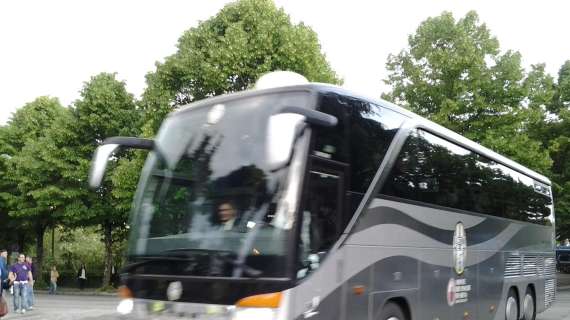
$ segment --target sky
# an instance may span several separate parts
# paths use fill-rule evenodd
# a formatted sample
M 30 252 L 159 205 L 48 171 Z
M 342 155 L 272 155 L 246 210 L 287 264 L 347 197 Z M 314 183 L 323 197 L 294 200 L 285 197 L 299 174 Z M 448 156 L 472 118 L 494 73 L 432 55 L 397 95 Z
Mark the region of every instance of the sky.
M 0 1 L 0 124 L 5 124 L 13 111 L 40 96 L 45 95 L 59 98 L 63 105 L 69 105 L 79 98 L 79 92 L 86 81 L 100 72 L 117 72 L 117 78 L 126 82 L 128 91 L 139 97 L 145 87 L 145 74 L 155 70 L 155 63 L 174 53 L 177 41 L 184 31 L 213 16 L 230 0 L 168 0 L 156 1 L 134 0 L 52 0 L 16 1 Z M 388 78 L 385 64 L 389 53 L 397 53 L 407 46 L 407 39 L 424 19 L 450 10 L 458 19 L 470 10 L 476 10 L 481 19 L 498 39 L 502 50 L 515 49 L 522 53 L 524 67 L 528 69 L 531 64 L 546 63 L 547 71 L 555 77 L 560 66 L 570 58 L 569 24 L 566 17 L 570 9 L 570 1 L 563 0 L 523 1 L 469 0 L 400 0 L 394 1 L 278 0 L 274 0 L 278 7 L 283 7 L 295 23 L 303 22 L 317 32 L 322 48 L 334 70 L 343 78 L 345 87 L 363 95 L 377 97 L 389 89 L 381 80 Z

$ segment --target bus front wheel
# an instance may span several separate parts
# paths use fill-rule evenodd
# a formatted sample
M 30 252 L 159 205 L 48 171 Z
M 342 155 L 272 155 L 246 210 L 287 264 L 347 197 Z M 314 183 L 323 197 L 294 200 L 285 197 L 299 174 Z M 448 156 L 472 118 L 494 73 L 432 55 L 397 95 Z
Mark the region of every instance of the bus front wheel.
M 402 309 L 401 308 L 397 303 L 391 301 L 387 303 L 384 306 L 380 315 L 379 320 L 407 320 Z

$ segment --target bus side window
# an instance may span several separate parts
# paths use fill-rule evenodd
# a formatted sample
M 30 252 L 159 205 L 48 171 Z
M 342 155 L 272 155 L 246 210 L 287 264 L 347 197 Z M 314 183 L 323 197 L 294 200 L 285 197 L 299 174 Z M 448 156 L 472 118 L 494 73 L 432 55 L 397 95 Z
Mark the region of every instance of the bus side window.
M 381 192 L 383 194 L 440 206 L 475 212 L 528 222 L 547 225 L 551 223 L 551 200 L 548 187 L 536 182 L 531 178 L 506 166 L 425 131 L 418 130 L 409 136 L 400 153 Z

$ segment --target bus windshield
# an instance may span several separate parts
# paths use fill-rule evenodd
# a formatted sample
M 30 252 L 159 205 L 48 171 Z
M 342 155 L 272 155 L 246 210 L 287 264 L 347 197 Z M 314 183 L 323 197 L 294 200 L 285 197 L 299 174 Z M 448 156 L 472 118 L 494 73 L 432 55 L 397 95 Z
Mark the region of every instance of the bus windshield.
M 155 150 L 150 154 L 144 169 L 135 205 L 133 229 L 131 233 L 130 256 L 157 262 L 148 264 L 145 273 L 164 273 L 199 276 L 240 277 L 285 277 L 289 244 L 292 238 L 295 204 L 299 181 L 289 174 L 290 168 L 302 155 L 306 139 L 302 125 L 290 147 L 292 151 L 290 160 L 276 167 L 267 157 L 267 148 L 272 145 L 267 133 L 269 118 L 281 108 L 288 105 L 304 106 L 307 95 L 301 92 L 260 95 L 209 106 L 199 106 L 174 115 L 165 121 L 156 139 Z M 176 261 L 175 267 L 164 265 L 165 261 Z

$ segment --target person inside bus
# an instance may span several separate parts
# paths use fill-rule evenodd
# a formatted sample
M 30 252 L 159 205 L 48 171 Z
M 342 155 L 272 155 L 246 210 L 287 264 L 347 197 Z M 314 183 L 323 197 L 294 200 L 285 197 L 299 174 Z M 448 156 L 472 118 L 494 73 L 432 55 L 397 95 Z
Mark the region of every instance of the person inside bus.
M 238 227 L 237 216 L 237 211 L 234 204 L 229 201 L 223 201 L 218 207 L 217 211 L 219 224 L 220 226 L 220 230 L 225 231 L 229 231 L 234 229 Z

